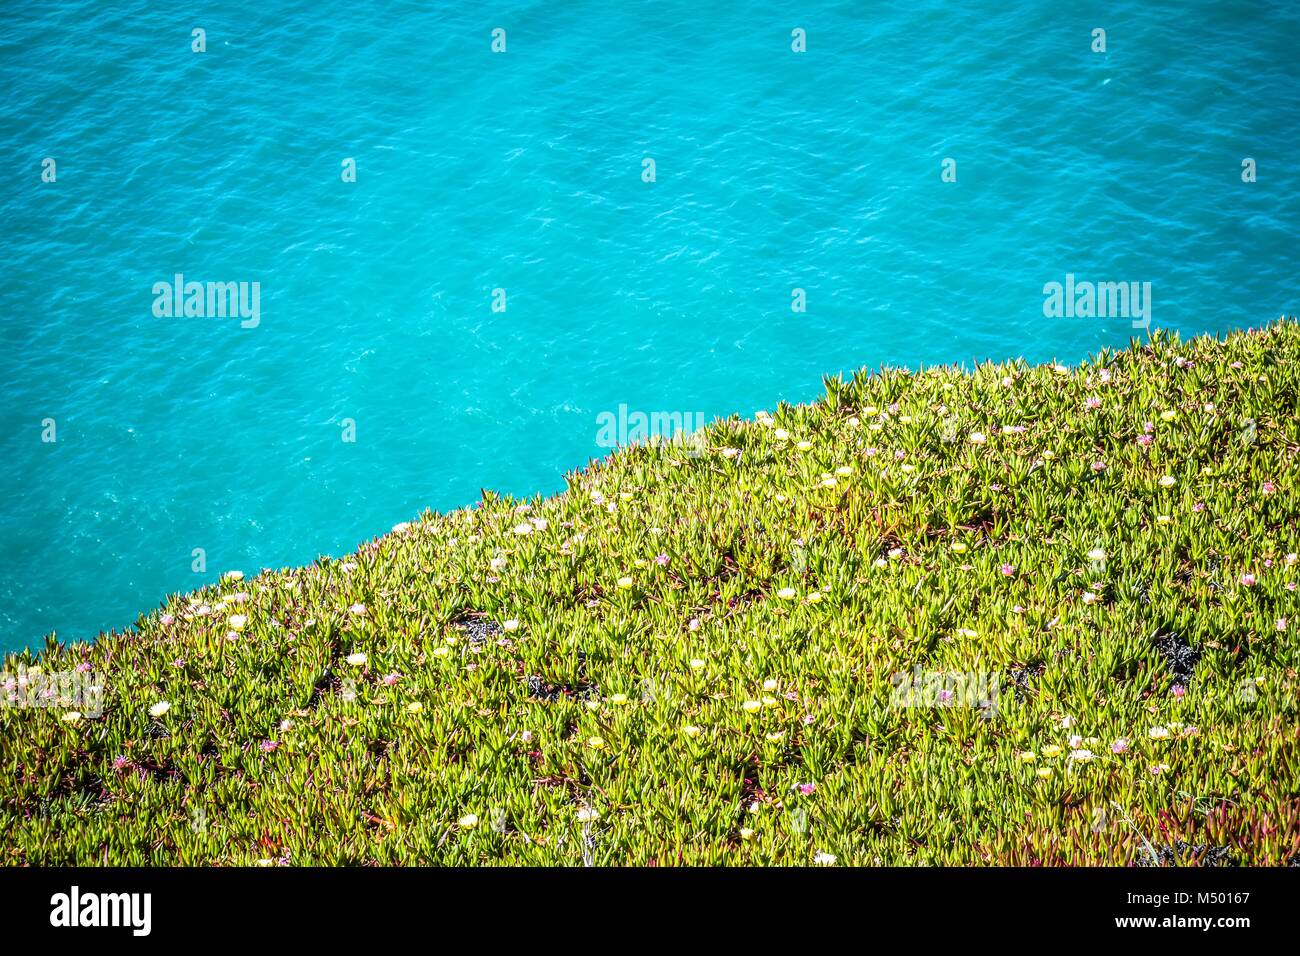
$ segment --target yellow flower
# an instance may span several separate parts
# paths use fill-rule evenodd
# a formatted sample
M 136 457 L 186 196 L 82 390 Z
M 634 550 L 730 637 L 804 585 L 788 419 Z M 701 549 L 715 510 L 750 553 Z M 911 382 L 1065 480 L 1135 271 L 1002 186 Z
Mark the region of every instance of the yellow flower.
M 951 546 L 952 551 L 959 554 L 964 553 L 968 550 L 967 545 L 961 542 L 954 542 Z
M 628 698 L 626 694 L 620 693 L 615 693 L 610 698 L 610 703 L 614 705 L 624 705 L 628 703 Z
M 1171 410 L 1161 411 L 1160 416 L 1161 420 L 1166 422 L 1174 420 L 1177 416 L 1176 412 Z
M 746 712 L 755 712 L 761 709 L 762 703 L 757 700 L 747 700 L 741 705 Z
M 1017 754 L 1018 759 L 1022 762 L 1027 763 L 1035 762 L 1036 758 L 1036 754 L 1032 751 L 1022 751 Z
M 1048 767 L 1041 767 L 1036 772 L 1038 776 L 1045 779 L 1050 778 L 1053 774 L 1052 768 Z
M 1041 747 L 1041 752 L 1044 757 L 1054 757 L 1058 755 L 1062 752 L 1062 748 L 1058 745 L 1054 744 L 1049 744 Z
M 741 828 L 740 833 L 741 839 L 745 841 L 750 841 L 756 832 L 750 828 Z
M 702 732 L 700 727 L 693 725 L 684 725 L 682 728 L 682 732 L 689 737 L 696 737 Z
M 600 750 L 605 748 L 606 742 L 600 736 L 593 736 L 587 739 L 587 745 L 593 749 Z
M 421 702 L 417 701 L 413 701 L 407 705 L 407 712 L 414 714 L 418 714 L 422 712 L 424 708 Z
M 706 665 L 706 661 L 702 659 L 696 658 L 690 660 L 689 665 L 692 669 L 703 669 Z
M 621 589 L 630 589 L 633 585 L 633 578 L 629 576 L 622 576 L 617 581 L 617 586 Z
M 796 445 L 797 449 L 801 451 L 808 451 L 813 447 L 812 442 L 805 440 L 801 440 Z
M 446 657 L 449 653 L 449 648 L 445 646 L 439 646 L 432 651 L 433 656 L 438 657 Z

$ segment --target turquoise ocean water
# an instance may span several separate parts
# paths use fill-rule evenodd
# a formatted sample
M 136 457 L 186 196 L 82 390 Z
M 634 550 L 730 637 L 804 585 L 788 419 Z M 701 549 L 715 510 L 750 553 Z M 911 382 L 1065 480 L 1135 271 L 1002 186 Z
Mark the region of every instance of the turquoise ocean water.
M 1220 333 L 1300 310 L 1300 8 L 1291 2 L 943 3 L 930 2 L 378 3 L 340 1 L 219 3 L 7 2 L 0 28 L 0 649 L 92 637 L 232 568 L 252 572 L 343 552 L 426 508 L 461 507 L 486 487 L 520 495 L 561 489 L 563 472 L 599 455 L 596 416 L 620 408 L 726 415 L 817 396 L 822 374 L 859 367 L 1016 358 L 1073 361 L 1139 333 L 1128 318 L 1044 318 L 1043 284 L 1066 279 L 1151 283 L 1151 327 Z M 179 273 L 194 281 L 260 282 L 260 320 L 155 316 L 153 286 Z M 793 28 L 806 30 L 807 53 L 791 51 Z M 806 289 L 807 312 L 791 311 L 793 288 Z M 206 30 L 206 53 L 191 52 L 193 28 Z M 356 183 L 341 181 L 343 159 L 356 159 Z M 490 50 L 495 27 L 506 30 L 506 53 Z M 1093 52 L 1092 29 L 1106 29 L 1106 53 Z M 1244 158 L 1257 161 L 1257 182 L 1242 182 Z M 941 179 L 943 159 L 956 160 L 957 182 Z M 642 182 L 644 158 L 656 160 L 656 182 Z M 194 548 L 205 549 L 207 572 L 192 571 Z M 56 181 L 41 181 L 45 158 L 55 160 Z M 506 311 L 492 312 L 495 288 L 505 289 Z

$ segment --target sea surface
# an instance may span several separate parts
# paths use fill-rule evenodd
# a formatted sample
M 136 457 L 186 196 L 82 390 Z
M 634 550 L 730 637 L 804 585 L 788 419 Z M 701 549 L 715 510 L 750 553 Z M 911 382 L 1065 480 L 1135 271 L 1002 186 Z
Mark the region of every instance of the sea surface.
M 945 3 L 931 2 L 363 2 L 172 3 L 165 0 L 6 0 L 0 33 L 0 650 L 95 637 L 232 568 L 249 573 L 340 554 L 424 510 L 466 506 L 486 488 L 523 496 L 562 489 L 564 473 L 600 455 L 598 416 L 660 411 L 722 416 L 817 397 L 823 374 L 856 368 L 1020 358 L 1072 362 L 1156 329 L 1222 333 L 1300 310 L 1300 6 L 1293 2 Z M 1075 281 L 1151 283 L 1149 328 L 1135 328 L 1133 316 L 1044 316 L 1045 283 Z M 177 275 L 201 282 L 258 283 L 258 319 L 165 314 L 153 289 Z M 505 30 L 505 53 L 492 52 L 495 28 Z

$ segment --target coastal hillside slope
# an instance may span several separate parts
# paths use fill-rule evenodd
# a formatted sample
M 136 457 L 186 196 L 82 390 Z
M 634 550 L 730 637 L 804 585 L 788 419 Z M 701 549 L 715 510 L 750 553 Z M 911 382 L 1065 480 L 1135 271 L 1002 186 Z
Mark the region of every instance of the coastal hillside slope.
M 477 507 L 418 517 L 340 560 L 241 576 L 171 599 L 125 632 L 6 658 L 0 721 L 0 858 L 5 864 L 592 864 L 992 864 L 1283 865 L 1300 863 L 1300 722 L 1297 718 L 1300 393 L 1300 325 L 1282 320 L 1261 330 L 1180 342 L 1161 336 L 1071 367 L 1012 364 L 869 373 L 827 381 L 823 400 L 711 424 L 701 440 L 629 447 L 570 475 L 565 493 L 524 502 L 486 493 Z

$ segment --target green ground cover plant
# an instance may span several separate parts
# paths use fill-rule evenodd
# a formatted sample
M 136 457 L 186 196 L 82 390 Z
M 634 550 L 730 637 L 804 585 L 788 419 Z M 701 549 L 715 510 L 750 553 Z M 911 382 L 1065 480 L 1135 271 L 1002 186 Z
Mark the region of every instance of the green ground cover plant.
M 627 448 L 570 475 L 565 493 L 522 502 L 486 492 L 474 508 L 422 515 L 339 560 L 244 576 L 171 598 L 124 633 L 5 658 L 0 720 L 0 860 L 6 864 L 451 865 L 1295 864 L 1300 858 L 1300 728 L 1296 705 L 1300 407 L 1300 325 L 1282 320 L 1259 331 L 1181 341 L 1162 336 L 1069 368 L 1015 363 L 874 372 L 827 380 L 823 400 L 710 424 L 703 442 Z M 68 673 L 103 689 L 102 709 L 31 692 Z

